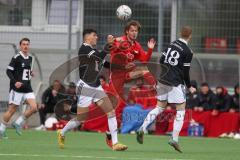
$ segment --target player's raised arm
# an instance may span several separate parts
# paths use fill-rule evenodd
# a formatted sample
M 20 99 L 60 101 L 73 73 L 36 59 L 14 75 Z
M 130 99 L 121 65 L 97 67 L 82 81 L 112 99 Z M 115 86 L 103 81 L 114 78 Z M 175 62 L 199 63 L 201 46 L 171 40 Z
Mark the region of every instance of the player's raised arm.
M 148 48 L 153 50 L 155 46 L 156 42 L 154 39 L 155 38 L 151 38 L 148 42 Z
M 146 62 L 150 60 L 153 50 L 155 46 L 156 42 L 152 37 L 148 42 L 147 44 L 148 48 L 148 50 L 146 53 L 141 46 L 140 44 L 139 46 L 139 55 L 138 59 L 142 62 Z
M 106 56 L 106 55 L 110 53 L 110 50 L 112 45 L 114 41 L 114 36 L 112 35 L 108 35 L 107 37 L 107 41 L 106 45 L 105 45 L 103 50 L 99 52 L 98 50 L 94 49 L 94 52 L 93 50 L 89 51 L 93 53 L 92 54 L 90 54 L 94 56 L 96 60 L 103 61 L 103 60 Z
M 124 59 L 125 57 L 121 52 L 121 50 L 119 46 L 121 46 L 122 42 L 121 37 L 116 38 L 115 39 L 113 35 L 108 35 L 107 38 L 107 43 L 104 48 L 104 51 L 108 53 L 113 52 L 115 52 L 115 49 L 119 51 L 121 53 L 116 53 L 112 56 L 112 64 L 111 62 L 107 61 L 104 61 L 104 66 L 105 68 L 121 70 L 125 70 L 129 69 L 129 65 L 118 64 L 114 63 L 113 62 L 116 62 L 116 60 L 119 61 L 117 60 Z M 124 46 L 124 41 L 123 44 Z

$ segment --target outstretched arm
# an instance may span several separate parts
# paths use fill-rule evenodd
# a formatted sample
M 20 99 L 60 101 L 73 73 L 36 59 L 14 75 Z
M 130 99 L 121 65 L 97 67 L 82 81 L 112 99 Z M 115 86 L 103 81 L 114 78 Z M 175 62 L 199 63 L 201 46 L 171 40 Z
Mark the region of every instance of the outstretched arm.
M 150 60 L 153 50 L 155 46 L 156 42 L 152 37 L 148 42 L 148 49 L 147 54 L 139 44 L 139 59 L 138 57 L 139 61 L 144 62 L 146 62 Z

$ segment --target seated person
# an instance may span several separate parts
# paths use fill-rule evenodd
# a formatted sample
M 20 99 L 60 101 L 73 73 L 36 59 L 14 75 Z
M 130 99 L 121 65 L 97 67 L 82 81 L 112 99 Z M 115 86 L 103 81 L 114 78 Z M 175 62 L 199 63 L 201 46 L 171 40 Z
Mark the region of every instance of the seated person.
M 233 112 L 231 113 L 239 111 L 239 106 L 240 108 L 239 103 L 240 102 L 239 97 L 240 89 L 239 84 L 236 84 L 234 88 L 234 95 L 232 95 L 232 102 L 230 107 L 229 112 Z
M 223 112 L 228 112 L 230 108 L 232 100 L 230 95 L 228 93 L 227 89 L 222 86 L 218 86 L 217 88 L 216 86 L 216 94 L 217 100 L 215 108 L 216 107 L 215 109 L 214 107 L 214 111 L 217 113 L 218 111 Z
M 136 79 L 136 85 L 130 88 L 130 90 L 128 96 L 128 100 L 127 100 L 129 104 L 140 104 L 146 109 L 157 106 L 156 105 L 156 101 L 157 103 L 155 96 L 156 98 L 156 91 L 153 87 L 148 85 L 144 85 L 144 80 L 143 78 L 140 78 Z
M 197 102 L 198 100 L 198 103 L 196 107 L 194 107 L 194 111 L 200 111 L 198 112 L 213 110 L 215 107 L 216 109 L 216 100 L 217 102 L 216 96 L 213 92 L 209 87 L 208 83 L 202 83 L 201 86 L 200 91 L 198 95 Z
M 74 82 L 70 82 L 67 89 L 66 90 L 66 97 L 64 99 L 70 100 L 72 101 L 70 111 L 71 109 L 71 113 L 76 114 L 77 112 L 77 102 L 78 98 L 76 94 L 76 84 Z
M 192 93 L 188 92 L 186 95 L 186 103 L 187 103 L 186 105 L 187 109 L 192 109 L 196 107 L 197 107 L 198 103 L 198 91 L 197 82 L 194 80 L 193 79 L 190 83 L 192 87 L 194 87 L 196 90 L 196 92 Z
M 128 105 L 124 108 L 122 118 L 123 119 L 122 124 L 121 133 L 128 133 L 136 130 L 140 127 L 144 120 L 150 110 L 156 106 L 156 101 L 157 103 L 156 97 L 156 93 L 155 89 L 151 86 L 147 85 L 144 85 L 144 79 L 142 78 L 138 78 L 140 79 L 136 79 L 136 84 L 132 87 L 130 89 L 128 96 Z
M 39 107 L 40 125 L 40 126 L 35 129 L 38 130 L 43 130 L 45 129 L 44 125 L 46 118 L 47 113 L 54 113 L 54 108 L 57 103 L 60 98 L 61 100 L 62 95 L 64 92 L 64 88 L 60 81 L 56 80 L 55 80 L 52 85 L 43 92 L 42 98 L 42 102 Z

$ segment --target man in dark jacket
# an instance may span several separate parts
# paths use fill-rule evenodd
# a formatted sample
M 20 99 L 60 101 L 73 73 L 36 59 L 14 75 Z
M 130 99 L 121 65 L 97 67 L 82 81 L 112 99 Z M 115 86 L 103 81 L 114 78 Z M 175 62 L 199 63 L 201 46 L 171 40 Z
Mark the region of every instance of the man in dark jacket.
M 187 103 L 186 107 L 189 109 L 193 109 L 193 108 L 198 106 L 198 94 L 199 94 L 197 82 L 194 80 L 193 79 L 190 83 L 192 87 L 193 87 L 197 90 L 196 91 L 192 93 L 190 92 L 189 91 L 186 95 L 186 103 Z
M 201 85 L 200 92 L 198 96 L 198 106 L 193 108 L 196 111 L 200 111 L 200 112 L 204 110 L 204 111 L 213 110 L 215 107 L 216 109 L 216 96 L 209 87 L 208 83 L 202 83 Z
M 42 99 L 42 103 L 39 108 L 40 123 L 41 125 L 35 129 L 38 130 L 43 130 L 45 129 L 44 125 L 46 118 L 47 113 L 54 113 L 54 107 L 61 98 L 61 97 L 64 93 L 64 88 L 61 83 L 60 81 L 56 80 L 52 83 L 54 84 L 48 88 L 43 92 Z
M 216 92 L 217 100 L 216 105 L 214 109 L 221 112 L 225 112 L 229 111 L 231 105 L 232 99 L 230 95 L 228 93 L 227 89 L 222 86 L 218 86 L 217 88 L 216 86 Z
M 239 107 L 240 103 L 239 97 L 240 89 L 239 84 L 236 84 L 234 88 L 234 95 L 232 97 L 232 102 L 229 112 L 234 112 L 239 111 L 240 107 L 240 105 Z

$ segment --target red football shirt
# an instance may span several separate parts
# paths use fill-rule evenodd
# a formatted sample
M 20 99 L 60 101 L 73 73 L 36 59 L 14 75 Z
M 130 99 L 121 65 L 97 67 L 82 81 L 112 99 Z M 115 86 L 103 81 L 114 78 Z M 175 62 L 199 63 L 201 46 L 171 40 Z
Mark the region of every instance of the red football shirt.
M 140 44 L 136 41 L 130 42 L 127 37 L 128 36 L 123 36 L 115 39 L 115 40 L 110 51 L 111 58 L 110 60 L 112 64 L 116 64 L 123 67 L 127 65 L 129 63 L 133 62 L 137 60 L 144 63 L 145 62 L 149 61 L 151 57 L 153 49 L 149 49 L 147 50 L 149 51 L 145 52 Z M 112 68 L 111 71 L 110 85 L 112 90 L 116 92 L 121 96 L 123 95 L 123 88 L 124 84 L 127 79 L 126 78 L 127 73 L 132 70 L 117 69 Z M 131 69 L 133 70 L 134 68 Z

